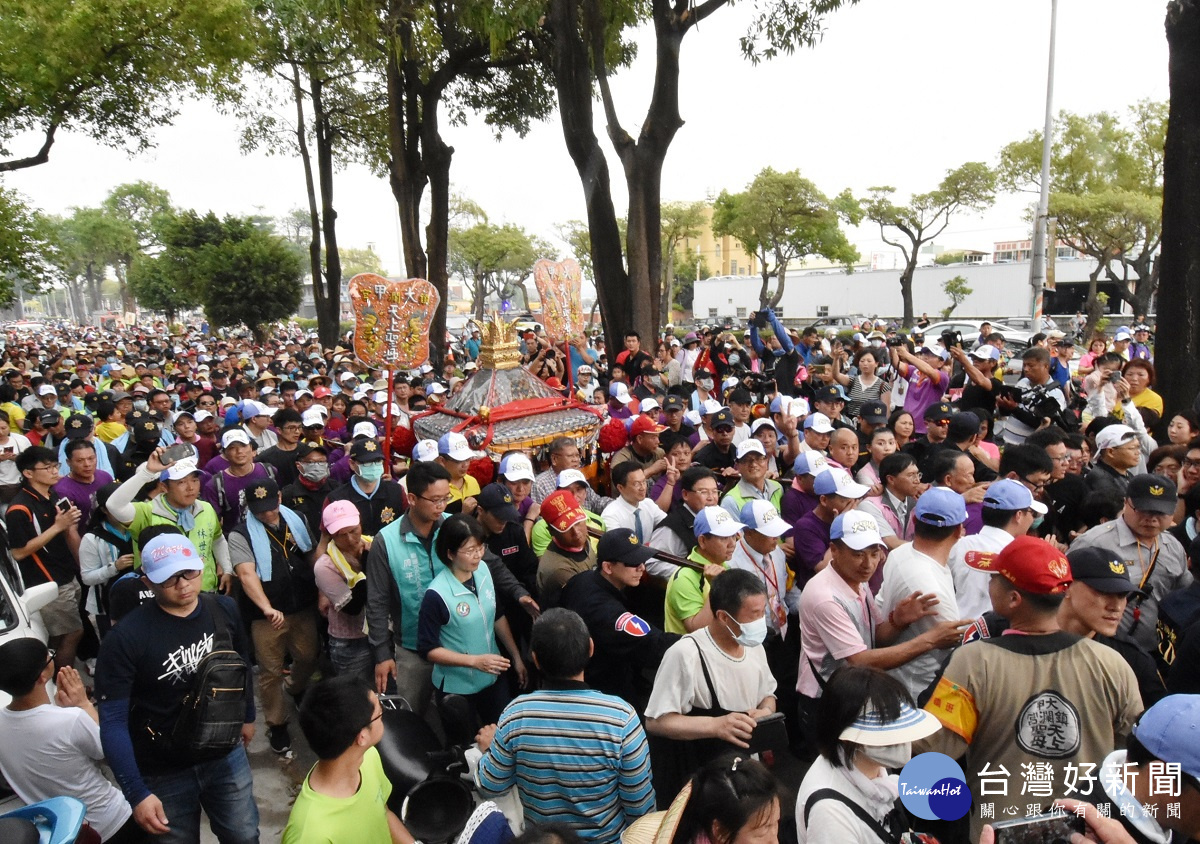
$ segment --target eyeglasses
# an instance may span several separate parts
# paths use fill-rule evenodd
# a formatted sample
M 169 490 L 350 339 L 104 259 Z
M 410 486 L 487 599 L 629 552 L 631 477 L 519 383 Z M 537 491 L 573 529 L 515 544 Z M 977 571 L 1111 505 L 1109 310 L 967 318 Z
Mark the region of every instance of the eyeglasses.
M 59 464 L 54 463 L 52 464 L 45 464 L 33 467 L 33 471 L 44 471 L 53 470 L 57 473 L 59 470 Z
M 48 657 L 46 662 L 43 667 L 43 670 L 54 662 L 56 657 L 56 649 L 52 648 L 48 648 Z
M 281 431 L 285 431 L 290 433 L 301 432 L 303 431 L 303 426 L 296 424 L 287 424 L 280 428 Z
M 453 501 L 453 497 L 449 495 L 437 498 L 431 498 L 424 496 L 416 496 L 419 498 L 437 506 L 447 506 Z
M 1020 481 L 1030 489 L 1030 491 L 1036 494 L 1042 492 L 1046 486 L 1045 482 L 1038 483 L 1026 478 L 1021 478 Z
M 1183 468 L 1200 468 L 1200 460 L 1196 460 L 1185 457 L 1182 464 Z
M 200 577 L 202 573 L 201 570 L 191 570 L 180 572 L 168 578 L 159 585 L 164 588 L 174 588 L 178 586 L 181 580 L 191 581 Z
M 369 729 L 373 723 L 379 720 L 383 717 L 384 712 L 381 707 L 380 712 L 372 717 L 362 729 Z

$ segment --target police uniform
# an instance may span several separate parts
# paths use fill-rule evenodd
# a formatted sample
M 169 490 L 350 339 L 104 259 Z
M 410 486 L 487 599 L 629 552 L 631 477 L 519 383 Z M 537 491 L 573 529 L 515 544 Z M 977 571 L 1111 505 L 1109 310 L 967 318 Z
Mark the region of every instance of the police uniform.
M 563 589 L 559 605 L 578 613 L 586 624 L 594 644 L 594 652 L 586 670 L 585 679 L 590 686 L 603 692 L 621 697 L 638 708 L 645 703 L 645 690 L 639 693 L 637 680 L 642 670 L 655 671 L 667 649 L 680 638 L 678 634 L 666 633 L 631 611 L 625 592 L 606 579 L 597 567 L 580 573 L 571 579 Z M 640 545 L 630 530 L 622 529 L 609 532 L 601 542 L 601 549 L 621 541 L 643 552 L 651 552 L 649 548 Z M 612 553 L 606 555 L 598 551 L 598 559 L 614 561 Z

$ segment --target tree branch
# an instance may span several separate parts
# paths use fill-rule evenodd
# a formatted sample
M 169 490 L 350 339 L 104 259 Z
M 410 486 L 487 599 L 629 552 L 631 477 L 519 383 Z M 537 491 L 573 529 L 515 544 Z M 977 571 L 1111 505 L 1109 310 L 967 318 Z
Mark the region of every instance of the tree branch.
M 0 172 L 8 172 L 40 165 L 46 163 L 49 158 L 49 152 L 55 141 L 55 136 L 60 123 L 61 117 L 57 115 L 50 120 L 45 130 L 44 142 L 39 150 L 35 155 L 19 159 L 12 159 L 5 161 L 0 161 Z

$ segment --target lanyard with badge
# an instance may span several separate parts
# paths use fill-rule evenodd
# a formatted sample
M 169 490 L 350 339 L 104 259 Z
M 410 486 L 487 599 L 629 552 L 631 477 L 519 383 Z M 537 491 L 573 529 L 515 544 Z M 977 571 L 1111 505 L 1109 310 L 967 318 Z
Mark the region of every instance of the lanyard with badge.
M 774 570 L 774 565 L 769 555 L 763 555 L 763 560 L 761 564 L 755 558 L 753 551 L 746 544 L 744 538 L 739 538 L 739 543 L 747 557 L 751 560 L 763 575 L 769 587 L 769 603 L 775 619 L 775 626 L 777 630 L 782 631 L 786 628 L 787 620 L 787 613 L 783 605 L 778 583 L 778 579 Z
M 1141 605 L 1146 598 L 1145 587 L 1156 566 L 1160 551 L 1160 543 L 1156 536 L 1150 559 L 1149 566 L 1145 566 L 1142 559 L 1142 547 L 1140 541 L 1136 541 L 1139 566 L 1143 566 L 1143 573 L 1138 586 L 1139 594 L 1134 600 L 1136 601 L 1133 612 L 1133 619 L 1129 631 L 1129 635 L 1133 635 L 1140 622 L 1141 616 Z

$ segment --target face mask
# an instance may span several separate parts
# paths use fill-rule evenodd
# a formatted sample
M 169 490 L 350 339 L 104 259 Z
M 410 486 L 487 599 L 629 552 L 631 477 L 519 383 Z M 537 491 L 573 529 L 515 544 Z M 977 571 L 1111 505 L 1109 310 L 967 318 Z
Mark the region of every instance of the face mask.
M 133 408 L 137 410 L 143 411 L 147 411 L 149 408 L 147 401 L 140 399 L 133 401 Z
M 1031 525 L 1031 529 L 1035 529 L 1039 528 L 1042 524 L 1045 518 L 1044 513 L 1036 517 L 1033 521 Z
M 382 478 L 384 466 L 382 460 L 359 465 L 356 474 L 362 480 L 368 482 L 377 482 Z
M 910 741 L 896 744 L 883 746 L 864 746 L 861 751 L 870 759 L 889 769 L 900 769 L 912 759 L 912 747 Z
M 764 642 L 767 634 L 767 624 L 765 616 L 751 622 L 740 624 L 741 630 L 739 635 L 726 625 L 728 630 L 738 643 L 745 647 L 752 647 L 760 645 Z
M 310 463 L 302 464 L 301 469 L 301 475 L 308 481 L 320 483 L 328 477 L 330 472 L 328 463 L 319 462 L 321 463 Z

